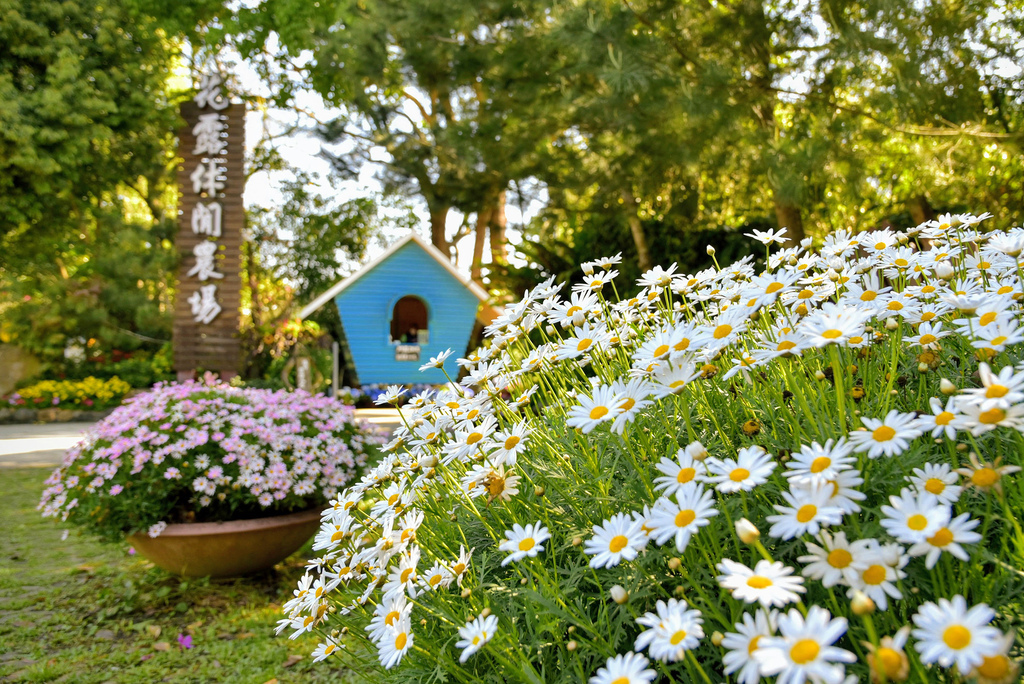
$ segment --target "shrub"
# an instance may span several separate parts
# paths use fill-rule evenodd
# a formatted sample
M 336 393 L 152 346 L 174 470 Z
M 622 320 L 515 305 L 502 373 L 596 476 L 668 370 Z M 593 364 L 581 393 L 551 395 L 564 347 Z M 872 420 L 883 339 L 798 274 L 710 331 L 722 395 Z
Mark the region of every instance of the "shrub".
M 64 380 L 60 381 L 48 380 L 37 382 L 21 389 L 7 398 L 7 404 L 32 408 L 47 408 L 54 407 L 99 410 L 118 405 L 126 394 L 133 389 L 131 385 L 116 377 L 104 380 L 93 377 L 87 377 L 82 380 Z
M 615 257 L 584 265 L 585 281 L 563 298 L 550 281 L 534 288 L 489 327 L 489 341 L 463 383 L 480 391 L 470 399 L 458 389 L 414 397 L 380 467 L 340 494 L 314 546 L 322 551 L 286 608 L 278 630 L 321 634 L 316 660 L 366 647 L 379 656 L 379 681 L 558 682 L 752 682 L 779 674 L 779 682 L 914 681 L 1018 681 L 1019 666 L 1011 650 L 1021 627 L 1024 539 L 1018 515 L 1024 505 L 1024 364 L 1020 364 L 1023 230 L 980 233 L 981 216 L 943 217 L 912 231 L 836 232 L 815 253 L 802 245 L 770 252 L 776 234 L 754 232 L 766 251 L 769 271 L 757 274 L 747 260 L 689 275 L 658 267 L 642 275 L 637 297 L 614 301 Z
M 39 506 L 45 516 L 58 517 L 111 541 L 122 539 L 124 535 L 147 529 L 154 537 L 168 523 L 221 521 L 281 514 L 321 506 L 356 475 L 383 440 L 365 424 L 357 423 L 353 411 L 328 398 L 297 392 L 271 392 L 189 382 L 159 386 L 130 400 L 91 430 L 84 440 L 67 452 L 62 466 L 51 474 Z

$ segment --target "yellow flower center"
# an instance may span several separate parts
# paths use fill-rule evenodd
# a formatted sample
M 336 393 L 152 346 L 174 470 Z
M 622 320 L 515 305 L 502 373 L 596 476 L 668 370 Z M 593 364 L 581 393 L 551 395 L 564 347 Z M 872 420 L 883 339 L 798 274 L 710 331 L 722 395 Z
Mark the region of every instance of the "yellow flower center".
M 741 482 L 745 480 L 750 476 L 750 472 L 744 468 L 735 468 L 729 475 L 730 479 L 734 482 Z
M 896 431 L 892 428 L 883 424 L 872 432 L 873 439 L 878 442 L 884 442 L 892 440 L 896 436 Z
M 674 646 L 678 645 L 681 642 L 686 638 L 687 634 L 686 630 L 680 629 L 674 633 L 670 639 L 670 643 Z
M 754 575 L 749 577 L 746 583 L 749 586 L 756 589 L 763 589 L 773 585 L 772 579 L 759 575 Z
M 434 587 L 442 580 L 442 576 L 439 574 L 434 574 L 429 580 L 430 586 Z
M 985 394 L 986 398 L 1000 398 L 1006 395 L 1010 390 L 1005 386 L 997 384 L 994 384 L 987 387 Z
M 609 413 L 609 409 L 604 406 L 595 406 L 590 412 L 589 416 L 591 420 L 598 420 L 602 418 Z
M 944 411 L 935 416 L 935 420 L 936 424 L 940 426 L 947 426 L 954 418 L 955 416 L 952 412 Z
M 931 285 L 926 285 L 921 288 L 921 293 L 926 294 L 930 294 L 936 291 L 936 287 Z
M 694 468 L 688 468 L 681 468 L 678 473 L 676 478 L 678 483 L 684 484 L 693 480 L 695 476 L 696 472 Z
M 906 259 L 902 258 L 898 258 L 894 260 L 894 264 L 899 267 L 902 268 L 908 267 L 909 263 Z
M 938 530 L 933 537 L 927 539 L 928 543 L 937 547 L 944 547 L 954 540 L 953 533 L 948 528 L 944 527 Z
M 984 467 L 975 471 L 972 475 L 971 480 L 973 484 L 979 487 L 990 487 L 996 483 L 1000 478 L 1000 474 L 992 468 Z
M 772 294 L 782 289 L 783 289 L 784 285 L 779 282 L 771 282 L 766 288 L 766 294 Z
M 852 563 L 853 559 L 852 555 L 847 549 L 834 549 L 829 554 L 827 558 L 828 563 L 834 568 L 841 569 L 848 567 Z
M 400 498 L 400 494 L 393 494 L 388 497 L 388 504 L 389 506 L 393 506 L 399 499 Z
M 470 434 L 467 438 L 467 444 L 472 445 L 480 441 L 483 437 L 482 433 L 475 432 Z
M 566 315 L 570 317 L 579 312 L 582 311 L 582 307 L 574 305 L 567 310 Z
M 795 342 L 788 340 L 784 340 L 778 344 L 777 349 L 779 351 L 787 351 L 796 347 L 797 346 Z
M 1010 669 L 1010 662 L 1008 657 L 1004 654 L 1000 654 L 995 656 L 985 656 L 981 665 L 976 668 L 977 672 L 984 677 L 998 681 L 1003 680 L 1008 676 Z
M 942 638 L 943 642 L 950 648 L 954 650 L 960 650 L 968 646 L 972 640 L 971 631 L 961 625 L 952 625 L 944 630 Z
M 326 646 L 324 653 L 327 655 L 331 654 L 336 648 L 335 644 L 330 644 Z
M 862 578 L 865 583 L 871 585 L 880 585 L 886 578 L 886 569 L 884 566 L 875 564 L 868 567 L 862 574 Z
M 921 336 L 919 341 L 921 345 L 926 345 L 931 344 L 937 340 L 936 336 L 932 334 L 928 333 Z
M 979 317 L 979 324 L 982 326 L 986 326 L 993 322 L 997 317 L 998 314 L 995 312 L 987 312 Z
M 732 332 L 733 328 L 731 325 L 723 324 L 716 327 L 713 333 L 714 339 L 722 339 L 729 335 Z
M 629 397 L 621 403 L 619 407 L 621 411 L 626 412 L 633 408 L 636 402 L 634 398 Z
M 837 329 L 830 329 L 823 332 L 822 335 L 825 339 L 836 339 L 842 336 L 842 332 Z
M 588 338 L 584 338 L 579 341 L 577 345 L 577 351 L 585 351 L 592 343 L 592 339 Z
M 984 424 L 997 424 L 1005 419 L 1005 411 L 997 407 L 996 407 L 986 411 L 979 413 L 979 421 Z
M 926 322 L 931 320 L 935 317 L 935 313 L 930 311 L 926 311 L 921 314 L 921 320 Z
M 628 538 L 623 535 L 616 535 L 611 540 L 609 544 L 609 550 L 613 553 L 618 553 L 628 545 Z
M 884 647 L 880 647 L 876 653 L 876 660 L 880 665 L 886 675 L 890 678 L 898 673 L 902 664 L 902 659 L 899 653 L 892 648 Z
M 831 459 L 828 457 L 822 456 L 814 459 L 811 465 L 810 470 L 811 472 L 816 474 L 822 472 L 831 465 Z
M 875 245 L 875 249 L 879 250 L 883 250 L 887 248 L 888 245 L 884 242 L 879 241 Z
M 409 579 L 410 575 L 412 575 L 415 569 L 411 568 L 407 568 L 401 572 L 400 579 L 401 583 L 406 583 Z
M 394 624 L 395 620 L 397 620 L 400 616 L 399 611 L 390 611 L 385 617 L 385 623 L 390 626 Z
M 455 409 L 459 408 L 459 403 L 455 401 L 450 401 L 446 403 L 446 407 L 450 409 Z
M 907 519 L 907 525 L 911 530 L 918 531 L 924 530 L 928 523 L 927 518 L 921 514 L 914 514 Z
M 798 297 L 800 299 L 808 299 L 813 297 L 813 291 L 805 288 L 799 292 Z
M 524 539 L 519 543 L 518 547 L 520 551 L 526 552 L 530 550 L 535 546 L 536 542 L 532 537 L 529 537 Z
M 503 446 L 505 450 L 510 450 L 516 447 L 520 443 L 521 439 L 517 435 L 512 435 L 507 438 L 504 443 Z
M 889 303 L 886 308 L 892 311 L 898 311 L 903 309 L 904 307 L 902 303 L 898 301 L 894 300 Z
M 631 684 L 631 679 L 627 676 L 617 677 L 611 684 Z
M 796 518 L 801 523 L 806 523 L 814 519 L 817 513 L 817 507 L 812 504 L 805 504 L 797 511 Z
M 798 665 L 803 665 L 817 658 L 820 650 L 819 644 L 814 639 L 802 639 L 792 646 L 790 650 L 790 657 L 793 662 Z
M 856 345 L 861 343 L 865 340 L 863 337 L 855 335 L 850 337 L 848 341 L 850 345 Z
M 662 344 L 657 347 L 654 351 L 654 357 L 659 357 L 667 353 L 670 349 L 668 345 Z
M 406 645 L 408 637 L 405 632 L 400 632 L 395 639 L 395 649 L 400 650 L 404 649 Z
M 925 484 L 925 488 L 928 492 L 936 495 L 940 495 L 946 487 L 946 485 L 944 481 L 938 478 L 929 478 Z
M 757 650 L 759 641 L 762 635 L 756 635 L 749 641 L 747 650 L 749 655 L 753 655 L 754 651 Z
M 990 341 L 991 345 L 996 346 L 1004 344 L 1008 338 L 1005 336 L 996 336 Z
M 692 523 L 695 520 L 696 516 L 694 511 L 690 509 L 682 510 L 675 516 L 674 522 L 677 527 L 685 527 Z
M 863 293 L 860 298 L 861 301 L 874 301 L 877 297 L 877 292 L 868 290 Z
M 453 565 L 453 572 L 455 575 L 459 575 L 463 573 L 466 568 L 466 564 L 461 562 Z

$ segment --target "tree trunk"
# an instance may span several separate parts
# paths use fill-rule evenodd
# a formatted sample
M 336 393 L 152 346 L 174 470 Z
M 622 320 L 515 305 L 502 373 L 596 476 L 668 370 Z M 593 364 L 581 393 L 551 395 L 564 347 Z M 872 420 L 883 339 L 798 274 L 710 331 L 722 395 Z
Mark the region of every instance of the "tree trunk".
M 504 264 L 507 258 L 506 241 L 506 232 L 507 220 L 505 212 L 506 198 L 506 191 L 502 190 L 498 195 L 489 217 L 489 238 L 491 253 L 491 261 L 492 265 Z
M 638 264 L 641 272 L 645 272 L 653 267 L 643 228 L 636 211 L 636 199 L 630 189 L 626 189 L 622 191 L 621 196 L 626 206 L 626 217 L 637 252 Z
M 788 228 L 785 237 L 790 238 L 790 242 L 783 244 L 784 247 L 794 247 L 799 245 L 800 241 L 804 239 L 805 235 L 802 220 L 801 208 L 797 205 L 774 198 L 774 203 L 777 221 L 779 229 L 784 228 Z
M 431 242 L 436 247 L 450 259 L 451 257 L 451 249 L 446 237 L 446 222 L 449 209 L 449 205 L 430 206 L 431 236 Z
M 489 203 L 485 203 L 478 211 L 475 229 L 475 238 L 472 265 L 471 266 L 471 279 L 478 283 L 482 283 L 482 260 L 484 248 L 484 243 L 487 236 L 487 227 L 493 212 L 493 208 Z
M 922 194 L 911 198 L 907 203 L 910 214 L 915 226 L 935 219 L 936 215 L 934 210 L 926 196 Z M 931 248 L 931 239 L 925 238 L 919 236 L 919 243 L 922 249 L 926 250 Z

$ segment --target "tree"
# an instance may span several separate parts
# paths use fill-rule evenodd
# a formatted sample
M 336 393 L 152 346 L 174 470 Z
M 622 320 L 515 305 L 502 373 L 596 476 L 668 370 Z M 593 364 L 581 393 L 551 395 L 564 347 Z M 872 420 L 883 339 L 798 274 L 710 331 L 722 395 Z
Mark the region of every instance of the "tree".
M 171 55 L 166 42 L 151 21 L 134 13 L 122 2 L 88 3 L 71 0 L 56 3 L 31 0 L 0 0 L 0 147 L 0 268 L 19 268 L 18 263 L 34 261 L 40 247 L 84 232 L 91 215 L 119 193 L 133 194 L 149 204 L 151 213 L 159 219 L 162 182 L 172 158 L 169 143 L 176 116 L 165 95 Z

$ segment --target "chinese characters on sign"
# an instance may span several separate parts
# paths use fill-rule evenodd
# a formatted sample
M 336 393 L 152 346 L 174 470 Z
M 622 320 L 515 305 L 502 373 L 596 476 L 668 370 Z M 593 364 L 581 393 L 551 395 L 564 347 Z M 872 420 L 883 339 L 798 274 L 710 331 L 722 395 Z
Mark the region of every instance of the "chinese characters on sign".
M 178 173 L 181 194 L 179 230 L 177 240 L 181 263 L 174 331 L 175 364 L 180 376 L 190 375 L 198 369 L 220 371 L 222 376 L 236 373 L 239 360 L 239 341 L 237 335 L 238 311 L 240 300 L 240 253 L 244 215 L 241 196 L 243 187 L 244 105 L 232 104 L 219 74 L 203 76 L 195 99 L 182 105 L 181 113 L 186 125 L 179 131 L 179 154 L 185 159 Z

